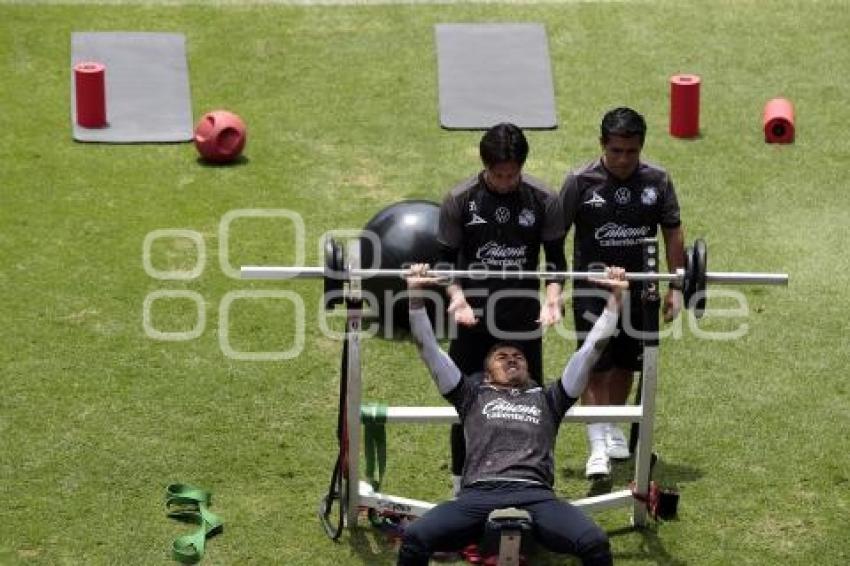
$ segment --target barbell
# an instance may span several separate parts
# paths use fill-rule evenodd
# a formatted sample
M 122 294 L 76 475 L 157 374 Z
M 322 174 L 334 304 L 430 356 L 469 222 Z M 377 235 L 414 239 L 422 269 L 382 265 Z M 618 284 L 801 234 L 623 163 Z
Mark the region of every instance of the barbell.
M 703 314 L 706 304 L 706 290 L 708 283 L 727 285 L 787 285 L 790 277 L 785 273 L 720 272 L 707 272 L 707 246 L 704 240 L 699 239 L 685 249 L 684 268 L 677 269 L 675 273 L 641 272 L 627 272 L 624 277 L 630 281 L 665 281 L 675 283 L 681 287 L 686 308 L 692 308 L 698 318 Z M 343 283 L 353 278 L 387 278 L 404 277 L 409 273 L 409 269 L 365 268 L 350 268 L 346 263 L 342 246 L 329 237 L 324 244 L 324 266 L 242 266 L 241 274 L 242 279 L 273 279 L 320 278 L 324 280 L 324 291 L 327 297 L 337 298 L 340 303 Z M 558 279 L 587 280 L 600 277 L 601 271 L 553 271 L 466 269 L 429 269 L 429 275 L 440 278 L 453 279 L 481 279 L 494 278 L 517 279 Z

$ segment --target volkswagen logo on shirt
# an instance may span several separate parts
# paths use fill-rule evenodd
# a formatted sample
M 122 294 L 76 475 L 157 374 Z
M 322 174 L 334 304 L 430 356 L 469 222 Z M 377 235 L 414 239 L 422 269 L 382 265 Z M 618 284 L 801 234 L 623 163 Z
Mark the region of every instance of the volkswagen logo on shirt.
M 616 189 L 614 197 L 615 200 L 618 204 L 623 205 L 628 204 L 631 200 L 631 192 L 629 188 L 625 187 L 620 187 Z
M 641 202 L 646 206 L 650 206 L 654 205 L 657 201 L 658 197 L 657 190 L 654 186 L 648 186 L 643 189 L 641 196 Z
M 494 213 L 494 218 L 498 223 L 503 224 L 507 223 L 510 219 L 510 213 L 509 209 L 503 206 L 499 206 Z

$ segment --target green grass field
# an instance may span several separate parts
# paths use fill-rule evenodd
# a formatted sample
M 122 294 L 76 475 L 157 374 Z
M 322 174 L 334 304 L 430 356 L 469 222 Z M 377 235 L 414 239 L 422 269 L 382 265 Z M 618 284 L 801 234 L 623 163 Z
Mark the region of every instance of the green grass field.
M 624 103 L 642 111 L 650 124 L 645 157 L 668 167 L 677 185 L 688 239 L 706 237 L 713 271 L 788 271 L 791 287 L 743 289 L 750 309 L 747 319 L 706 318 L 700 327 L 719 332 L 747 323 L 747 335 L 735 341 L 702 340 L 688 327 L 663 343 L 656 429 L 657 479 L 681 490 L 679 520 L 630 531 L 625 508 L 596 516 L 611 535 L 617 564 L 847 564 L 850 517 L 850 411 L 847 274 L 850 227 L 845 178 L 850 164 L 847 93 L 850 83 L 850 1 L 680 1 L 348 6 L 0 4 L 0 338 L 0 564 L 167 564 L 172 539 L 188 529 L 164 517 L 163 490 L 169 482 L 191 482 L 211 489 L 226 531 L 209 542 L 204 564 L 393 564 L 392 544 L 366 528 L 345 535 L 340 545 L 326 540 L 314 514 L 333 467 L 340 344 L 319 332 L 318 282 L 244 282 L 226 276 L 219 264 L 219 223 L 227 212 L 242 209 L 289 209 L 305 219 L 307 263 L 318 263 L 318 240 L 328 229 L 360 229 L 382 206 L 407 198 L 439 199 L 453 183 L 477 169 L 477 132 L 445 132 L 438 127 L 434 23 L 446 22 L 531 21 L 547 25 L 560 121 L 558 130 L 529 133 L 533 151 L 526 169 L 557 187 L 569 168 L 597 156 L 597 124 L 604 110 Z M 250 129 L 245 163 L 234 167 L 204 167 L 191 145 L 83 145 L 71 141 L 69 112 L 70 32 L 98 30 L 180 31 L 187 35 L 194 114 L 223 106 L 243 115 Z M 220 303 L 233 290 L 296 290 L 307 303 L 304 354 L 286 362 L 229 359 L 219 346 Z M 388 492 L 435 501 L 449 495 L 447 432 L 441 427 L 391 428 Z M 409 343 L 373 339 L 364 347 L 365 399 L 400 405 L 442 403 Z M 283 300 L 259 299 L 234 303 L 228 326 L 230 346 L 241 351 L 286 350 L 294 338 L 294 309 Z M 157 281 L 142 268 L 145 235 L 159 229 L 189 229 L 202 234 L 208 257 L 201 277 L 188 281 Z M 198 338 L 185 341 L 153 341 L 143 330 L 143 305 L 150 292 L 177 290 L 200 295 L 207 321 Z M 291 264 L 296 258 L 289 224 L 283 219 L 239 219 L 230 226 L 230 264 Z M 667 78 L 678 71 L 702 75 L 701 139 L 685 142 L 667 136 Z M 558 492 L 573 499 L 586 494 L 584 431 L 568 425 L 558 442 Z M 778 94 L 791 98 L 797 109 L 798 140 L 791 146 L 765 145 L 760 132 L 763 103 Z M 149 312 L 154 328 L 174 333 L 196 325 L 195 304 L 178 298 L 154 301 Z M 159 270 L 192 269 L 198 253 L 188 240 L 163 238 L 150 247 L 152 265 Z M 547 375 L 557 375 L 573 344 L 550 331 L 545 346 Z M 628 481 L 628 467 L 619 467 L 616 482 Z M 534 563 L 564 563 L 539 554 Z

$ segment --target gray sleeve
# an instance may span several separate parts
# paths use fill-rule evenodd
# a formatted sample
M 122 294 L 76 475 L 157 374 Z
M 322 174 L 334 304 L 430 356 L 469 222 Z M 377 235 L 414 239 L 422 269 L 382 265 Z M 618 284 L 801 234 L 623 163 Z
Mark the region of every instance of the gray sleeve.
M 561 382 L 565 392 L 570 397 L 575 399 L 579 398 L 586 386 L 591 369 L 598 360 L 610 337 L 615 333 L 617 326 L 618 313 L 611 311 L 606 307 L 593 326 L 581 348 L 572 355 L 563 372 Z
M 446 353 L 439 346 L 433 332 L 430 321 L 424 308 L 410 308 L 409 313 L 410 326 L 412 336 L 422 359 L 428 368 L 441 395 L 446 395 L 458 386 L 461 380 L 462 375 L 459 369 Z

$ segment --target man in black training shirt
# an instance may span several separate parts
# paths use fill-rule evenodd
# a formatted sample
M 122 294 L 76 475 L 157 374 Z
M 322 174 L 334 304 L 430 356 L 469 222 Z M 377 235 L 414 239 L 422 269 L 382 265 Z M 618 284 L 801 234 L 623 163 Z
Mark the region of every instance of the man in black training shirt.
M 491 127 L 482 137 L 479 148 L 484 170 L 455 186 L 447 195 L 441 207 L 438 235 L 441 250 L 440 263 L 460 269 L 477 268 L 503 272 L 537 269 L 542 243 L 549 268 L 560 271 L 566 270 L 563 242 L 564 228 L 556 196 L 540 181 L 522 172 L 530 148 L 521 129 L 512 124 L 502 123 Z M 521 348 L 528 362 L 532 379 L 542 385 L 542 328 L 561 320 L 561 281 L 547 281 L 545 302 L 540 306 L 538 279 L 491 278 L 484 280 L 458 280 L 448 286 L 449 310 L 458 326 L 458 334 L 450 343 L 449 356 L 465 374 L 480 372 L 485 355 L 496 342 L 509 339 Z M 458 424 L 451 427 L 453 488 L 459 489 L 464 447 L 463 430 Z
M 438 505 L 408 526 L 404 534 L 398 560 L 400 566 L 427 566 L 432 552 L 458 550 L 481 537 L 489 512 L 511 506 L 528 510 L 533 522 L 532 533 L 537 541 L 550 551 L 575 555 L 586 565 L 600 566 L 613 564 L 607 535 L 579 509 L 557 498 L 553 490 L 555 466 L 553 456 L 556 436 L 564 415 L 584 390 L 590 370 L 616 328 L 623 292 L 628 286 L 621 268 L 608 268 L 605 279 L 596 282 L 610 290 L 606 305 L 581 348 L 574 353 L 564 368 L 561 378 L 545 389 L 531 379 L 525 357 L 520 349 L 510 343 L 501 343 L 494 346 L 476 376 L 466 376 L 438 345 L 423 305 L 422 286 L 436 281 L 428 277 L 426 265 L 412 266 L 408 282 L 410 293 L 410 326 L 414 341 L 440 392 L 455 408 L 467 431 L 462 487 L 456 498 Z
M 631 271 L 643 271 L 641 239 L 656 236 L 660 224 L 665 247 L 668 270 L 672 272 L 683 265 L 683 239 L 678 202 L 672 181 L 664 169 L 639 160 L 647 131 L 643 117 L 632 109 L 621 107 L 610 111 L 602 118 L 600 142 L 603 156 L 568 174 L 560 195 L 566 231 L 575 225 L 573 269 L 580 271 L 616 265 Z M 581 402 L 586 405 L 624 405 L 632 386 L 633 372 L 641 369 L 641 344 L 636 331 L 642 330 L 642 311 L 639 293 L 632 292 L 623 313 L 620 333 L 609 344 L 593 371 Z M 591 478 L 610 475 L 610 458 L 623 459 L 630 457 L 627 442 L 621 429 L 612 423 L 595 423 L 587 425 L 590 455 L 586 465 L 586 476 Z M 573 313 L 580 347 L 583 335 L 604 307 L 606 299 L 586 283 L 576 280 L 573 284 Z M 664 301 L 664 319 L 669 322 L 675 318 L 682 306 L 681 289 L 672 283 Z

